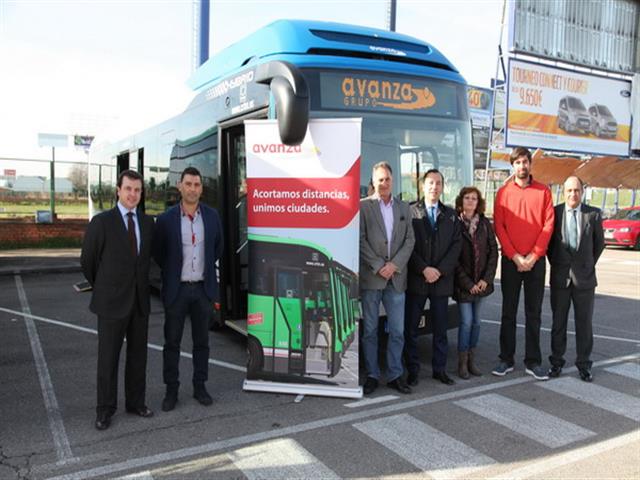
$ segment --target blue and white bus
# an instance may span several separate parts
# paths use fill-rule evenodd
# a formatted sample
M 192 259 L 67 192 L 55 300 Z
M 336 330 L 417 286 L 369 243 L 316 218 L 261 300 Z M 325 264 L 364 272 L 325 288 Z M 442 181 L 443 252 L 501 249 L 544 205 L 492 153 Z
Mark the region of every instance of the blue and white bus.
M 473 159 L 471 126 L 467 109 L 466 82 L 453 65 L 432 45 L 412 37 L 377 29 L 333 23 L 291 20 L 279 20 L 259 30 L 215 55 L 197 70 L 189 82 L 197 94 L 182 114 L 116 142 L 95 142 L 90 152 L 90 206 L 92 214 L 113 206 L 116 177 L 120 171 L 130 168 L 143 173 L 145 186 L 143 206 L 148 214 L 157 215 L 179 200 L 175 185 L 181 171 L 188 165 L 196 166 L 203 174 L 204 190 L 203 201 L 218 209 L 224 221 L 225 253 L 221 267 L 221 318 L 226 321 L 246 319 L 248 282 L 245 144 L 244 120 L 277 118 L 282 141 L 287 144 L 299 144 L 305 136 L 308 118 L 333 117 L 362 117 L 361 196 L 367 195 L 372 165 L 380 161 L 390 162 L 394 173 L 394 194 L 409 202 L 420 199 L 419 176 L 429 168 L 438 167 L 446 178 L 444 199 L 451 203 L 461 186 L 472 184 Z

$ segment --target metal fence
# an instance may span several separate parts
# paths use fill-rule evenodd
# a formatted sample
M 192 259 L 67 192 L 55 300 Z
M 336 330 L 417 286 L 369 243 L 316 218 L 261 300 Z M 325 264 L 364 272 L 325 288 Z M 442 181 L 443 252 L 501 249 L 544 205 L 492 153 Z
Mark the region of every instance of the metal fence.
M 52 210 L 56 218 L 63 219 L 77 218 L 82 219 L 88 219 L 87 172 L 87 162 L 55 160 L 55 176 L 52 196 L 51 173 L 51 160 L 32 159 L 0 158 L 0 219 L 18 219 L 31 218 L 35 221 L 49 221 L 53 219 Z

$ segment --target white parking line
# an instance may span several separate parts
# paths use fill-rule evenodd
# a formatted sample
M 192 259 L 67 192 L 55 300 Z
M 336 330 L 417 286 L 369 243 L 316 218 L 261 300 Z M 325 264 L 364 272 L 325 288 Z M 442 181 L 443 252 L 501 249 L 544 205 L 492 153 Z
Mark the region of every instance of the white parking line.
M 33 319 L 27 317 L 31 313 L 20 275 L 15 275 L 14 277 L 22 310 L 24 314 L 24 319 L 37 371 L 52 436 L 55 448 L 58 465 L 64 465 L 75 461 L 71 448 L 51 379 L 39 336 Z
M 587 446 L 571 450 L 567 452 L 555 455 L 514 470 L 507 471 L 497 476 L 491 477 L 491 480 L 520 480 L 533 477 L 540 478 L 546 478 L 543 474 L 557 468 L 561 468 L 576 462 L 594 457 L 615 449 L 620 448 L 632 443 L 640 441 L 640 431 L 636 430 L 629 433 Z
M 488 394 L 469 398 L 454 402 L 454 404 L 490 420 L 550 448 L 557 448 L 596 435 L 591 431 L 566 421 L 542 411 L 498 394 Z
M 407 414 L 402 414 L 354 424 L 355 428 L 393 452 L 436 480 L 442 480 L 458 478 L 465 478 L 480 469 L 485 468 L 496 463 L 493 459 L 477 451 L 471 447 L 448 435 Z
M 603 339 L 623 342 L 636 344 L 640 344 L 640 340 L 627 338 L 618 337 L 596 334 L 594 334 L 593 337 Z M 483 319 L 481 319 L 481 322 L 496 325 L 500 325 L 502 321 L 498 321 Z M 546 327 L 541 327 L 540 331 L 551 332 L 551 329 Z M 575 335 L 576 332 L 567 330 L 567 334 L 571 335 Z M 517 328 L 525 328 L 525 324 L 517 324 Z
M 270 478 L 275 479 L 300 478 L 298 479 L 313 478 L 336 480 L 340 477 L 294 440 L 285 438 L 253 445 L 231 452 L 227 455 L 233 462 L 245 475 L 250 480 L 258 480 Z
M 143 471 L 145 472 L 141 472 L 127 475 L 122 477 L 119 477 L 115 480 L 154 480 L 154 478 L 150 471 Z
M 406 401 L 381 407 L 295 425 L 241 436 L 138 458 L 69 473 L 50 478 L 49 480 L 78 480 L 92 478 L 99 476 L 112 476 L 116 473 L 150 466 L 211 453 L 221 450 L 263 441 L 357 421 L 372 417 L 389 415 L 391 413 L 432 404 L 444 401 L 450 401 L 466 396 L 478 394 L 522 384 L 536 382 L 532 376 L 526 376 L 468 388 L 430 397 Z M 628 361 L 633 361 L 640 358 L 640 354 L 630 354 L 593 363 L 593 368 Z M 573 367 L 565 369 L 566 373 L 576 372 L 578 368 Z
M 605 370 L 612 373 L 634 379 L 640 381 L 640 364 L 630 362 L 606 368 Z
M 31 314 L 30 312 L 21 312 L 14 310 L 0 307 L 0 311 L 21 316 L 27 319 L 37 320 L 46 323 L 76 330 L 97 335 L 97 330 L 79 326 L 65 322 Z M 210 358 L 208 363 L 221 367 L 243 372 L 246 372 L 246 368 L 244 367 L 227 362 L 213 359 Z M 158 351 L 163 351 L 163 347 L 157 344 L 147 343 L 148 348 Z M 191 359 L 193 355 L 181 351 L 180 356 Z
M 393 395 L 382 396 L 373 398 L 369 398 L 354 402 L 347 403 L 342 406 L 349 408 L 355 408 L 373 405 L 374 404 L 384 403 L 390 401 L 398 399 L 400 397 Z
M 640 423 L 640 399 L 630 395 L 626 394 L 598 385 L 586 383 L 576 378 L 564 377 L 548 382 L 542 382 L 537 384 L 537 386 L 553 391 L 557 393 L 589 404 L 597 407 L 631 419 Z

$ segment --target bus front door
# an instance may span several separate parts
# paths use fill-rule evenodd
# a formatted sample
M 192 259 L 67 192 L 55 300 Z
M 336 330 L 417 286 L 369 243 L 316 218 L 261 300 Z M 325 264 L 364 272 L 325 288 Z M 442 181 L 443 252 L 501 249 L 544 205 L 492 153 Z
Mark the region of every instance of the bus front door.
M 303 288 L 302 273 L 301 269 L 278 267 L 275 272 L 275 290 L 272 340 L 273 350 L 273 372 L 286 374 L 303 375 L 305 370 L 304 357 L 302 348 L 303 342 L 303 320 L 304 316 L 303 301 Z
M 226 324 L 246 335 L 248 276 L 247 200 L 245 141 L 244 124 L 237 124 L 222 131 L 221 142 L 222 155 L 221 170 L 221 189 L 222 197 L 219 203 L 222 215 L 225 240 L 221 274 L 222 312 Z

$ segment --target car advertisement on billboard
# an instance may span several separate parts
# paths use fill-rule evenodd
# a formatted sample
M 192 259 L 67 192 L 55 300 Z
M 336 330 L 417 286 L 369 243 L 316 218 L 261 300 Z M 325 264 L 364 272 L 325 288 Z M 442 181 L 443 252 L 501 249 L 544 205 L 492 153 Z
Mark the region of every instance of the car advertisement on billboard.
M 506 146 L 523 146 L 560 151 L 622 156 L 629 156 L 631 82 L 613 78 L 604 77 L 518 60 L 510 59 L 507 92 L 507 121 Z

